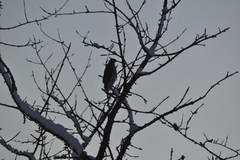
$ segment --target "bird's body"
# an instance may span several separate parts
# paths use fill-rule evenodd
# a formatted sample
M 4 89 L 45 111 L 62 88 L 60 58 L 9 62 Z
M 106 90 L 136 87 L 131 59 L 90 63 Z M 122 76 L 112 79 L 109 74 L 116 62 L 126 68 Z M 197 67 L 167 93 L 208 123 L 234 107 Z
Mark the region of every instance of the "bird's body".
M 112 89 L 112 87 L 117 77 L 117 74 L 115 65 L 116 59 L 110 59 L 110 60 L 106 66 L 106 69 L 105 67 L 103 78 L 104 88 L 106 92 L 109 92 L 110 89 Z

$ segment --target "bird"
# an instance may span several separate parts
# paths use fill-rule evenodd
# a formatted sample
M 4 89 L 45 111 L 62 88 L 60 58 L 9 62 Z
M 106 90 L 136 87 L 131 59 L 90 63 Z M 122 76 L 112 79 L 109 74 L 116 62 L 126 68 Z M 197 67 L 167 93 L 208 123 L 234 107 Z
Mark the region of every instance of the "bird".
M 117 73 L 115 65 L 116 59 L 112 58 L 111 58 L 106 66 L 104 71 L 103 80 L 102 80 L 104 84 L 104 88 L 107 93 L 110 91 L 108 90 L 111 90 L 115 81 L 117 77 Z

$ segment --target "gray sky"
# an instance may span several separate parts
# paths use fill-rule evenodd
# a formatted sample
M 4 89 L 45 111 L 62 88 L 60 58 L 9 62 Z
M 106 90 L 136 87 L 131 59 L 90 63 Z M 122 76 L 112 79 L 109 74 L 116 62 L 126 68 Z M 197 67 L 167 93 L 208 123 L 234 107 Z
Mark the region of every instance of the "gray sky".
M 168 51 L 175 51 L 193 41 L 196 34 L 203 34 L 205 27 L 209 35 L 218 32 L 218 28 L 230 27 L 230 30 L 216 38 L 205 42 L 206 47 L 198 46 L 187 51 L 166 67 L 150 77 L 144 77 L 138 81 L 132 90 L 141 94 L 148 100 L 148 105 L 144 104 L 139 98 L 132 97 L 128 100 L 132 107 L 151 108 L 158 104 L 162 99 L 169 95 L 172 98 L 159 109 L 160 114 L 178 103 L 186 89 L 190 86 L 189 98 L 196 98 L 203 94 L 209 87 L 230 72 L 240 71 L 240 22 L 238 17 L 240 13 L 240 0 L 203 0 L 199 1 L 183 0 L 172 13 L 172 19 L 169 25 L 168 31 L 159 43 L 166 44 L 178 36 L 186 28 L 188 28 L 181 38 L 170 46 Z M 104 51 L 84 47 L 81 43 L 82 39 L 75 33 L 77 29 L 82 36 L 90 30 L 89 38 L 93 41 L 108 46 L 110 40 L 115 38 L 112 17 L 105 15 L 81 15 L 79 16 L 65 16 L 42 22 L 42 27 L 47 34 L 57 38 L 57 28 L 61 33 L 61 37 L 67 43 L 72 43 L 71 53 L 76 53 L 72 61 L 78 74 L 82 73 L 85 66 L 90 52 L 94 51 L 91 58 L 91 66 L 83 79 L 83 84 L 90 98 L 97 101 L 104 99 L 105 95 L 101 89 L 103 87 L 101 79 L 98 75 L 103 74 L 105 57 L 100 56 Z M 204 140 L 203 132 L 210 138 L 224 140 L 227 135 L 229 136 L 228 143 L 230 147 L 239 148 L 240 136 L 239 116 L 240 110 L 240 75 L 238 74 L 225 81 L 215 88 L 204 101 L 204 105 L 191 123 L 189 135 L 200 141 Z M 181 137 L 175 132 L 160 123 L 157 123 L 134 138 L 133 143 L 144 151 L 131 150 L 130 153 L 139 155 L 141 159 L 154 159 L 158 158 L 169 159 L 170 151 L 174 147 L 174 159 L 178 159 L 181 155 L 185 155 L 187 159 L 204 159 L 208 154 L 202 149 Z M 11 69 L 15 77 L 21 97 L 26 99 L 31 104 L 36 100 L 41 105 L 40 93 L 33 81 L 31 75 L 33 70 L 41 86 L 44 87 L 44 71 L 42 67 L 28 63 L 26 59 L 37 61 L 37 57 L 32 48 L 14 48 L 1 45 L 0 51 L 2 57 Z M 27 42 L 29 37 L 35 37 L 45 40 L 46 47 L 41 52 L 41 57 L 46 57 L 55 52 L 49 64 L 54 66 L 60 59 L 61 47 L 57 44 L 52 42 L 40 33 L 37 24 L 31 24 L 8 31 L 0 31 L 1 37 L 0 41 L 15 44 L 22 44 Z M 0 135 L 6 139 L 12 138 L 18 131 L 22 130 L 20 137 L 27 139 L 25 133 L 34 129 L 34 125 L 30 121 L 23 125 L 23 116 L 17 111 L 1 106 L 0 110 Z M 24 15 L 22 1 L 9 0 L 2 2 L 3 7 L 1 11 L 0 22 L 1 27 L 12 26 L 24 21 Z M 152 0 L 148 1 L 141 14 L 142 19 L 147 22 L 152 36 L 156 33 L 157 24 L 163 1 Z M 29 20 L 40 18 L 42 14 L 39 5 L 52 12 L 62 4 L 53 1 L 46 3 L 39 1 L 26 1 Z M 70 1 L 63 11 L 84 10 L 84 5 L 88 3 L 89 9 L 98 9 L 103 7 L 95 1 Z M 127 56 L 130 60 L 139 48 L 136 37 L 131 29 L 125 30 L 128 36 Z M 13 104 L 2 78 L 0 78 L 0 103 Z M 190 116 L 190 111 L 195 109 L 202 104 L 198 103 L 193 109 L 186 109 L 168 118 L 179 124 L 183 115 Z M 62 89 L 68 93 L 69 87 L 65 84 L 72 83 L 67 77 L 73 76 L 66 71 L 58 86 L 66 86 Z M 10 153 L 0 146 L 0 158 L 13 159 L 14 155 Z M 85 108 L 86 104 L 82 100 L 78 102 Z M 121 134 L 120 127 L 113 130 Z M 64 123 L 62 119 L 57 119 L 57 123 Z M 78 98 L 81 99 L 82 94 L 79 90 Z M 91 147 L 92 152 L 98 148 Z M 133 5 L 139 1 L 131 1 Z M 145 120 L 143 116 L 139 121 Z M 14 143 L 17 149 L 18 144 Z M 126 8 L 124 4 L 120 5 Z

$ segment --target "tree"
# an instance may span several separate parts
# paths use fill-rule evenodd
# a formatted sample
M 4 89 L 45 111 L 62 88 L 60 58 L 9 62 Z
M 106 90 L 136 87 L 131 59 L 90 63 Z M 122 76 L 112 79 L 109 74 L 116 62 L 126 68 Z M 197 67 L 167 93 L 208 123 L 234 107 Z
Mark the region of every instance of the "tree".
M 186 88 L 181 97 L 175 105 L 169 106 L 164 112 L 159 108 L 172 98 L 170 96 L 161 97 L 156 106 L 135 106 L 130 102 L 134 97 L 147 105 L 147 98 L 141 93 L 137 92 L 133 89 L 138 85 L 139 80 L 145 77 L 150 77 L 158 73 L 189 49 L 196 46 L 204 46 L 205 41 L 216 38 L 230 28 L 218 29 L 216 33 L 209 34 L 206 28 L 201 34 L 197 34 L 191 42 L 175 51 L 171 51 L 170 46 L 176 42 L 186 32 L 186 28 L 174 39 L 167 43 L 161 42 L 168 30 L 174 9 L 180 4 L 181 0 L 175 1 L 164 0 L 159 11 L 158 25 L 155 31 L 140 18 L 147 1 L 138 2 L 134 5 L 129 1 L 124 1 L 125 9 L 122 2 L 110 1 L 106 0 L 99 3 L 99 8 L 88 4 L 80 6 L 76 6 L 77 10 L 68 7 L 70 2 L 66 1 L 60 6 L 53 10 L 44 5 L 40 7 L 42 16 L 33 17 L 28 12 L 28 3 L 23 0 L 24 20 L 18 24 L 0 28 L 1 31 L 12 31 L 33 25 L 38 28 L 25 44 L 20 44 L 1 42 L 1 45 L 19 49 L 26 48 L 31 48 L 36 58 L 28 59 L 29 64 L 43 68 L 39 72 L 33 71 L 32 78 L 40 93 L 42 101 L 34 101 L 30 103 L 26 97 L 18 91 L 18 81 L 9 66 L 9 62 L 0 57 L 0 73 L 15 105 L 1 103 L 2 107 L 16 110 L 23 115 L 23 126 L 32 123 L 36 125 L 33 131 L 28 133 L 28 138 L 19 140 L 20 131 L 15 133 L 9 141 L 1 135 L 0 143 L 4 148 L 18 156 L 24 156 L 30 159 L 122 159 L 139 156 L 130 154 L 132 149 L 141 150 L 141 146 L 134 145 L 133 138 L 152 126 L 160 123 L 176 132 L 188 141 L 205 150 L 210 155 L 210 159 L 231 159 L 239 156 L 239 150 L 231 148 L 227 143 L 228 138 L 222 141 L 211 138 L 204 134 L 205 140 L 200 141 L 192 137 L 189 133 L 192 121 L 199 111 L 204 105 L 203 101 L 216 86 L 237 73 L 237 71 L 228 73 L 214 83 L 202 94 L 196 98 L 189 96 L 190 87 Z M 110 24 L 115 33 L 105 45 L 102 41 L 105 37 L 91 37 L 91 30 L 86 32 L 76 29 L 74 35 L 80 39 L 85 47 L 104 52 L 100 55 L 108 61 L 110 57 L 117 59 L 117 65 L 118 77 L 113 89 L 109 93 L 96 87 L 87 88 L 84 84 L 90 67 L 92 63 L 92 50 L 89 55 L 87 62 L 80 75 L 75 60 L 77 56 L 79 60 L 87 53 L 81 52 L 79 58 L 76 51 L 80 41 L 76 42 L 65 40 L 66 34 L 59 29 L 54 33 L 47 29 L 49 21 L 57 21 L 66 16 L 76 18 L 75 22 L 82 16 L 93 16 L 109 18 Z M 170 116 L 185 110 L 190 114 L 182 117 L 179 121 L 171 120 Z M 89 92 L 100 89 L 103 99 L 94 99 L 89 96 Z M 230 151 L 230 155 L 226 156 L 212 149 L 212 145 Z M 88 79 L 93 84 L 97 81 L 102 82 L 102 75 L 97 79 L 97 73 L 93 71 L 96 79 Z M 129 54 L 129 48 L 138 46 L 134 53 Z M 98 31 L 101 22 L 96 21 L 94 28 Z M 115 127 L 121 127 L 122 134 L 114 131 Z M 173 159 L 174 152 L 171 148 L 169 159 Z M 134 37 L 127 36 L 130 31 L 134 33 Z M 97 146 L 95 151 L 90 150 L 92 145 Z M 14 147 L 15 142 L 19 143 L 20 147 Z M 73 25 L 67 22 L 66 26 Z M 135 42 L 130 42 L 133 37 Z M 184 155 L 179 159 L 185 159 Z M 4 131 L 4 126 L 0 129 Z M 151 91 L 145 93 L 151 94 Z

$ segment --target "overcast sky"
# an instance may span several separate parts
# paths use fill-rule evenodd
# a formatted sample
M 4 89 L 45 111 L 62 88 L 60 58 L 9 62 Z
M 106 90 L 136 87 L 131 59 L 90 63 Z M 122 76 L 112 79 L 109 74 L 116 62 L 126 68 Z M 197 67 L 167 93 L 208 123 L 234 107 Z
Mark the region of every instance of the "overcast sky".
M 217 33 L 219 29 L 230 28 L 227 32 L 214 39 L 204 42 L 205 47 L 197 46 L 187 51 L 166 67 L 150 77 L 145 77 L 139 80 L 132 90 L 141 94 L 148 100 L 147 106 L 138 98 L 130 97 L 129 102 L 132 107 L 147 107 L 151 108 L 167 96 L 171 96 L 171 100 L 167 102 L 160 108 L 160 112 L 166 111 L 179 101 L 189 85 L 190 91 L 188 97 L 196 98 L 202 95 L 209 87 L 222 78 L 229 72 L 240 71 L 240 23 L 239 19 L 240 11 L 240 0 L 203 0 L 199 1 L 183 0 L 172 13 L 172 18 L 167 32 L 159 43 L 166 44 L 178 36 L 185 28 L 187 29 L 181 38 L 169 47 L 168 51 L 175 51 L 185 46 L 194 40 L 196 34 L 202 34 L 206 28 L 208 35 Z M 77 29 L 82 36 L 90 30 L 89 37 L 92 41 L 108 46 L 111 39 L 115 39 L 113 19 L 107 15 L 83 15 L 75 16 L 65 16 L 42 22 L 42 27 L 47 34 L 56 38 L 58 28 L 65 43 L 72 43 L 72 52 L 75 56 L 72 60 L 78 74 L 82 73 L 90 53 L 93 50 L 91 66 L 83 79 L 83 84 L 90 98 L 97 101 L 104 99 L 105 95 L 101 89 L 103 87 L 101 78 L 97 75 L 102 75 L 106 58 L 100 55 L 104 51 L 84 47 L 81 43 L 82 39 L 76 33 Z M 200 141 L 204 140 L 203 132 L 211 138 L 223 140 L 229 135 L 228 145 L 234 148 L 240 148 L 240 127 L 239 123 L 240 103 L 240 73 L 222 83 L 214 89 L 204 101 L 204 105 L 191 123 L 190 135 Z M 143 149 L 143 151 L 131 150 L 133 154 L 139 155 L 141 159 L 154 159 L 158 158 L 169 159 L 170 151 L 174 147 L 174 159 L 178 159 L 181 155 L 185 155 L 187 159 L 206 159 L 207 153 L 202 149 L 181 137 L 174 131 L 159 123 L 136 136 L 132 142 Z M 9 66 L 13 73 L 22 98 L 26 98 L 29 103 L 37 102 L 42 104 L 40 93 L 33 81 L 31 75 L 33 70 L 42 87 L 44 83 L 44 70 L 39 66 L 28 63 L 26 59 L 36 61 L 37 57 L 32 47 L 22 48 L 12 48 L 0 44 L 0 52 L 3 59 Z M 11 30 L 0 30 L 1 42 L 16 44 L 23 44 L 27 42 L 29 37 L 35 36 L 40 39 L 44 39 L 46 46 L 41 52 L 41 56 L 45 58 L 54 52 L 53 58 L 49 61 L 52 66 L 56 65 L 60 61 L 58 53 L 62 52 L 60 46 L 52 42 L 43 35 L 36 24 L 32 24 Z M 18 131 L 23 130 L 20 136 L 27 140 L 26 133 L 34 128 L 34 124 L 30 121 L 23 125 L 23 117 L 18 111 L 0 106 L 0 135 L 7 140 L 12 138 Z M 1 11 L 0 22 L 0 27 L 9 27 L 25 21 L 22 1 L 10 0 L 1 2 L 3 6 Z M 148 0 L 141 14 L 142 20 L 148 22 L 151 36 L 156 33 L 157 24 L 161 10 L 162 0 Z M 40 18 L 42 14 L 39 6 L 51 11 L 63 4 L 55 1 L 44 2 L 40 1 L 25 1 L 29 20 Z M 88 5 L 88 9 L 101 9 L 102 5 L 96 1 L 76 1 L 70 1 L 63 11 L 68 12 L 73 10 L 80 11 L 85 9 L 84 5 Z M 126 32 L 128 36 L 127 47 L 127 57 L 131 60 L 138 50 L 137 40 L 132 30 L 128 29 Z M 0 103 L 14 104 L 13 103 L 2 78 L 0 78 Z M 183 115 L 189 115 L 191 111 L 187 109 L 169 118 L 179 124 Z M 0 145 L 0 158 L 12 159 L 16 157 Z M 68 91 L 68 84 L 72 80 L 62 78 L 58 86 L 67 86 L 62 89 Z M 139 1 L 135 0 L 130 3 L 138 5 Z M 118 128 L 114 128 L 118 132 L 122 132 Z M 201 102 L 192 109 L 199 107 Z M 123 2 L 120 6 L 126 8 Z M 68 77 L 67 70 L 64 75 Z M 57 123 L 62 123 L 60 118 Z M 79 98 L 83 95 L 79 92 Z

